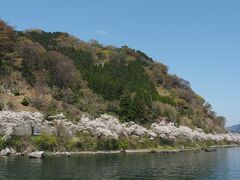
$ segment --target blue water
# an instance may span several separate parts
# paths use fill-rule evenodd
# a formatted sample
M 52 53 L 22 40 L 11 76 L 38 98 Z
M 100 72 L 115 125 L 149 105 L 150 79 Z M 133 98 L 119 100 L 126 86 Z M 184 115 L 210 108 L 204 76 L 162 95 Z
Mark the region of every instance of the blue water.
M 73 156 L 69 158 L 65 157 L 48 157 L 44 159 L 29 159 L 26 157 L 16 157 L 0 158 L 0 179 L 7 180 L 17 179 L 18 180 L 46 180 L 50 179 L 63 180 L 78 179 L 85 180 L 97 179 L 95 180 L 116 179 L 175 179 L 173 180 L 190 179 L 205 180 L 205 179 L 228 180 L 240 180 L 240 148 L 224 148 L 217 151 L 209 153 L 205 152 L 193 153 L 195 152 L 188 152 L 164 154 L 159 153 L 155 154 L 148 153 L 122 154 L 109 154 L 83 155 Z

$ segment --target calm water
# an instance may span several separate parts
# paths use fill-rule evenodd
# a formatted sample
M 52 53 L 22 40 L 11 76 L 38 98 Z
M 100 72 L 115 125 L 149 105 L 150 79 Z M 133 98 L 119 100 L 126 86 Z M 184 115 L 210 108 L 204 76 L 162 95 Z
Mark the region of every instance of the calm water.
M 129 154 L 125 155 L 121 154 L 93 155 L 83 155 L 73 156 L 69 158 L 65 157 L 49 157 L 42 160 L 38 159 L 29 159 L 25 157 L 20 157 L 0 158 L 0 179 L 13 179 L 24 180 L 31 179 L 35 180 L 39 179 L 43 180 L 52 179 L 64 180 L 73 179 L 84 179 L 89 180 L 94 179 L 98 180 L 105 179 L 174 179 L 178 180 L 185 179 L 214 179 L 225 180 L 240 179 L 240 148 L 228 148 L 224 149 L 221 149 L 217 152 L 209 153 L 203 152 L 197 153 L 191 152 L 187 152 L 171 154 L 151 154 L 145 153 Z

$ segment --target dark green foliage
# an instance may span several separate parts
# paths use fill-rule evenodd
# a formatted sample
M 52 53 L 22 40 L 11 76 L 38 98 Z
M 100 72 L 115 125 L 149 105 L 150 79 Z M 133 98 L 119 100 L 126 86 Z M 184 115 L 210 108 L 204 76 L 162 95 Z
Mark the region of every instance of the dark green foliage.
M 89 135 L 91 134 L 85 133 L 79 133 L 75 139 L 71 141 L 70 142 L 70 147 L 69 145 L 70 150 L 79 150 L 83 151 L 92 150 L 96 150 L 97 143 L 96 142 L 96 137 Z
M 99 139 L 97 142 L 97 149 L 100 150 L 118 150 L 119 148 L 118 140 L 112 139 Z
M 135 92 L 140 89 L 143 89 L 148 92 L 154 99 L 158 97 L 157 92 L 156 92 L 153 84 L 145 73 L 144 69 L 139 61 L 135 61 L 131 62 L 127 65 L 118 61 L 117 60 L 111 63 L 106 63 L 103 67 L 95 65 L 92 57 L 90 52 L 79 50 L 77 51 L 73 49 L 65 49 L 61 51 L 66 55 L 73 59 L 75 64 L 81 72 L 83 77 L 88 81 L 89 85 L 93 91 L 101 95 L 106 99 L 111 100 L 118 99 L 122 96 L 123 92 L 129 91 L 130 92 Z
M 2 64 L 0 59 L 0 76 L 3 77 L 7 77 L 8 76 L 15 70 L 13 66 L 12 68 L 11 64 L 10 66 L 9 63 L 4 62 L 4 64 L 2 61 Z
M 1 136 L 0 137 L 0 150 L 4 148 L 9 147 L 13 148 L 18 152 L 24 152 L 27 148 L 31 147 L 33 143 L 32 144 L 31 137 L 29 136 L 13 136 L 10 138 L 6 140 L 3 140 Z
M 4 148 L 5 144 L 5 142 L 2 138 L 2 136 L 0 136 L 0 150 Z
M 39 150 L 54 151 L 54 150 L 57 146 L 57 138 L 54 136 L 44 136 L 46 135 L 43 136 L 33 137 L 32 140 L 34 144 L 37 148 Z
M 74 61 L 75 66 L 80 70 L 85 79 L 88 79 L 91 72 L 88 72 L 93 70 L 94 63 L 92 55 L 89 51 L 83 50 L 76 50 L 72 48 L 63 48 L 65 49 L 60 48 L 59 50 L 64 54 Z
M 142 91 L 138 91 L 134 97 L 132 101 L 132 108 L 134 116 L 134 121 L 137 122 L 144 123 L 148 121 L 149 119 L 149 115 L 151 108 L 152 101 L 151 103 L 151 98 L 147 92 Z
M 0 110 L 1 112 L 4 108 L 4 105 L 1 101 L 0 103 Z
M 29 106 L 30 104 L 30 102 L 28 98 L 26 97 L 25 96 L 21 102 L 22 105 L 25 106 Z
M 159 144 L 162 146 L 174 146 L 174 140 L 167 139 L 165 138 L 160 138 L 159 140 Z
M 53 96 L 56 100 L 66 102 L 64 103 L 72 104 L 76 104 L 78 101 L 79 94 L 78 96 L 77 91 L 75 94 L 70 88 L 66 89 L 61 89 L 55 88 L 53 89 L 54 93 L 53 91 Z
M 21 137 L 18 137 L 14 136 L 6 140 L 0 140 L 0 146 L 2 146 L 2 148 L 11 147 L 19 151 L 20 150 L 21 150 L 22 143 L 23 143 L 21 139 Z M 0 149 L 1 151 L 1 147 Z
M 146 59 L 153 62 L 153 59 L 148 56 L 143 52 L 139 50 L 137 50 L 137 53 Z
M 120 103 L 119 116 L 120 114 L 121 118 L 125 120 L 126 121 L 133 120 L 134 118 L 134 113 L 132 107 L 132 100 L 130 96 L 125 96 L 121 98 Z
M 28 37 L 32 40 L 36 42 L 38 42 L 43 45 L 46 49 L 50 50 L 54 50 L 55 49 L 57 44 L 56 39 L 58 37 L 61 35 L 65 34 L 67 33 L 55 32 L 48 32 L 40 31 L 40 32 L 36 30 L 37 31 L 30 31 L 26 33 Z
M 30 69 L 25 66 L 25 64 L 21 65 L 23 66 L 22 71 L 22 76 L 30 85 L 34 85 L 36 81 L 36 79 L 33 73 Z
M 144 123 L 148 121 L 149 119 L 149 114 L 152 108 L 152 99 L 150 95 L 146 92 L 142 90 L 140 90 L 136 92 L 136 93 L 132 98 L 129 94 L 129 96 L 125 96 L 121 98 L 120 102 L 120 106 L 119 115 L 126 121 L 133 121 L 141 123 Z
M 168 96 L 159 96 L 158 95 L 157 100 L 163 103 L 168 104 L 175 106 L 176 104 L 174 101 L 174 99 Z
M 18 137 L 14 136 L 7 140 L 3 140 L 0 135 L 0 150 L 7 147 L 11 147 L 17 150 L 17 152 L 23 152 L 27 149 L 35 150 L 52 151 L 62 151 L 60 152 L 69 151 L 85 151 L 108 150 L 119 150 L 142 149 L 148 149 L 153 148 L 153 150 L 157 149 L 168 150 L 177 150 L 183 145 L 187 149 L 194 149 L 198 148 L 199 149 L 204 148 L 215 145 L 224 145 L 229 144 L 229 142 L 223 141 L 218 142 L 210 141 L 191 141 L 184 139 L 178 138 L 180 139 L 170 140 L 161 138 L 157 138 L 153 140 L 149 140 L 147 137 L 137 138 L 119 138 L 118 140 L 110 139 L 106 139 L 98 138 L 89 134 L 85 133 L 81 133 L 76 137 L 72 138 L 66 137 L 46 136 L 46 135 L 34 137 L 26 136 Z

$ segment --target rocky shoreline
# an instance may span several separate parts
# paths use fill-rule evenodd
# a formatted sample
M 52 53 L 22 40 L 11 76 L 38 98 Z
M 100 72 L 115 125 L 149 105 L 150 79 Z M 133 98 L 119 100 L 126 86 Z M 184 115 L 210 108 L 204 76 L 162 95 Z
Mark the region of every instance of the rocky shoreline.
M 39 151 L 33 152 L 26 154 L 22 153 L 18 153 L 14 150 L 11 148 L 5 148 L 10 150 L 9 153 L 3 154 L 0 153 L 0 157 L 17 156 L 26 156 L 30 158 L 38 158 L 47 157 L 64 156 L 68 157 L 72 156 L 81 155 L 87 155 L 106 154 L 123 154 L 142 153 L 176 153 L 189 151 L 200 152 L 200 151 L 211 152 L 217 151 L 217 149 L 224 148 L 240 147 L 240 145 L 236 144 L 232 144 L 230 145 L 225 145 L 211 146 L 207 148 L 196 148 L 176 149 L 166 149 L 162 148 L 152 149 L 148 149 L 128 150 L 119 150 L 99 151 L 88 151 L 68 152 L 49 152 Z M 207 149 L 212 149 L 215 151 L 207 151 Z M 11 154 L 11 150 L 13 150 L 12 152 Z
M 164 149 L 147 149 L 129 150 L 120 150 L 102 151 L 91 151 L 73 152 L 51 152 L 45 153 L 49 156 L 68 156 L 73 155 L 90 154 L 118 154 L 125 153 L 123 154 L 140 153 L 174 153 L 188 151 L 198 151 L 207 149 L 205 148 L 196 148 L 178 149 L 166 149 L 162 148 Z M 230 144 L 232 145 L 227 145 L 211 146 L 207 148 L 218 148 L 216 149 L 223 148 L 240 147 L 240 145 L 234 144 Z

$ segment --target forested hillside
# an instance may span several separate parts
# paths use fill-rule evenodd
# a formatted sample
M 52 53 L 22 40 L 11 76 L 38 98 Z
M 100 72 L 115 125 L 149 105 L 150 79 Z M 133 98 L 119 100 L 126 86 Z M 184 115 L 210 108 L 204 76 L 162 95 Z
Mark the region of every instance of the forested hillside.
M 66 33 L 58 32 L 46 32 L 39 30 L 17 31 L 3 21 L 0 21 L 0 110 L 27 111 L 40 111 L 50 115 L 62 112 L 73 121 L 78 121 L 79 117 L 84 113 L 88 113 L 95 116 L 105 113 L 111 114 L 117 116 L 123 121 L 133 121 L 146 126 L 153 122 L 160 117 L 165 117 L 169 122 L 173 122 L 177 125 L 185 125 L 191 128 L 202 128 L 206 132 L 225 132 L 224 126 L 225 122 L 225 118 L 217 115 L 212 109 L 210 104 L 205 101 L 202 97 L 193 92 L 188 81 L 168 73 L 168 67 L 153 59 L 144 53 L 138 50 L 132 49 L 126 46 L 119 47 L 109 46 L 104 46 L 96 41 L 85 42 Z

